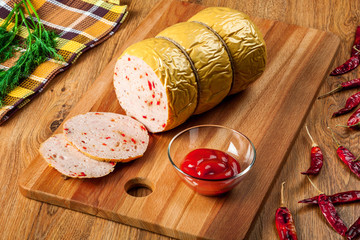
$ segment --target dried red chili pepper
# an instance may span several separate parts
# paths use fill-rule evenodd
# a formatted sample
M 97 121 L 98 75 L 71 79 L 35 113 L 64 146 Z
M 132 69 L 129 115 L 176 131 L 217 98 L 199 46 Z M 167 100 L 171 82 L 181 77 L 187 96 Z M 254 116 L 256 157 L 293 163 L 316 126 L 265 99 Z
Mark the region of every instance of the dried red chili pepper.
M 360 108 L 356 110 L 349 118 L 347 122 L 347 125 L 341 125 L 339 124 L 335 126 L 339 126 L 349 128 L 355 130 L 359 130 L 360 128 Z
M 331 195 L 328 196 L 329 200 L 334 204 L 343 203 L 349 203 L 353 202 L 358 201 L 360 200 L 360 191 L 345 191 L 347 192 L 342 192 Z M 304 199 L 298 202 L 299 203 L 306 203 L 317 204 L 318 196 L 315 196 L 315 197 Z
M 333 70 L 333 71 L 329 74 L 333 76 L 337 75 L 340 75 L 350 71 L 356 68 L 359 64 L 360 63 L 359 59 L 360 35 L 360 30 L 358 25 L 356 32 L 355 37 L 355 38 L 351 52 L 351 58 L 345 62 L 345 63 L 338 67 Z
M 342 115 L 349 112 L 353 109 L 360 104 L 360 92 L 358 92 L 349 97 L 346 102 L 345 107 L 341 109 L 336 112 L 333 113 L 332 117 L 334 117 Z
M 340 159 L 348 166 L 350 170 L 354 173 L 360 178 L 360 163 L 356 157 L 346 148 L 341 145 L 340 144 L 335 137 L 335 136 L 332 130 L 329 128 L 331 130 L 332 136 L 337 145 L 337 153 Z
M 349 59 L 343 64 L 334 69 L 330 74 L 331 76 L 335 76 L 344 74 L 354 69 L 359 66 L 360 61 L 359 60 L 358 56 L 354 56 Z
M 320 208 L 321 211 L 328 222 L 340 235 L 345 236 L 346 230 L 347 232 L 347 227 L 339 216 L 334 206 L 325 194 L 320 194 L 318 197 L 318 204 Z
M 360 162 L 357 161 L 357 159 L 349 150 L 342 146 L 340 146 L 337 151 L 338 155 L 341 159 L 350 169 L 353 172 L 360 178 Z
M 360 26 L 358 26 L 356 31 L 355 38 L 353 45 L 352 51 L 351 52 L 351 56 L 355 56 L 359 55 L 360 43 Z
M 352 240 L 360 237 L 360 216 L 351 227 L 347 230 L 346 235 L 347 240 Z
M 337 87 L 329 92 L 324 94 L 324 95 L 319 96 L 318 99 L 320 99 L 330 95 L 337 92 L 344 90 L 352 89 L 358 87 L 360 87 L 360 78 L 356 78 L 358 79 L 353 79 L 342 83 Z
M 320 99 L 330 95 L 337 92 L 344 90 L 352 89 L 358 87 L 360 87 L 360 78 L 356 78 L 358 79 L 353 79 L 342 83 L 336 88 L 325 94 L 318 97 L 318 99 Z
M 317 202 L 318 200 L 318 205 L 322 213 L 328 222 L 334 229 L 337 232 L 344 237 L 347 230 L 346 226 L 336 211 L 335 207 L 334 206 L 326 195 L 316 187 L 309 177 L 308 178 L 310 182 L 313 186 L 320 194 L 318 197 Z
M 322 152 L 320 148 L 314 141 L 308 130 L 307 126 L 305 126 L 307 133 L 312 142 L 311 155 L 311 164 L 309 169 L 305 172 L 301 172 L 301 174 L 308 175 L 317 175 L 320 171 L 322 167 L 323 163 L 323 156 Z
M 341 159 L 350 169 L 353 173 L 355 173 L 360 179 L 360 163 L 355 157 L 349 150 L 342 146 L 340 146 L 337 151 L 338 155 Z
M 349 118 L 347 122 L 347 126 L 343 126 L 343 127 L 347 127 L 353 129 L 353 130 L 357 130 L 360 129 L 360 108 L 354 112 Z M 341 126 L 343 125 L 338 125 Z
M 293 219 L 291 214 L 288 208 L 284 206 L 284 196 L 283 198 L 284 184 L 286 182 L 283 182 L 281 188 L 281 206 L 277 209 L 275 218 L 276 226 L 279 236 L 281 240 L 297 240 L 297 235 Z

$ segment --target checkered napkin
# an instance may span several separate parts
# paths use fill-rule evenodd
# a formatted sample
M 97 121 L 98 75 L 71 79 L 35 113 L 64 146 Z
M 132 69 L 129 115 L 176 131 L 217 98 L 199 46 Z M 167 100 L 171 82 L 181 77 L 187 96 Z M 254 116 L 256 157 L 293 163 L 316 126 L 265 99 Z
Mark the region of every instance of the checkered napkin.
M 44 89 L 49 82 L 59 73 L 69 68 L 82 53 L 102 42 L 114 34 L 127 15 L 127 7 L 112 4 L 99 0 L 31 0 L 32 3 L 40 17 L 43 24 L 47 29 L 54 30 L 60 37 L 56 47 L 58 51 L 63 57 L 65 61 L 57 61 L 53 59 L 49 59 L 37 67 L 34 72 L 17 87 L 4 98 L 4 104 L 0 111 L 0 125 L 11 117 L 14 113 L 29 102 Z M 12 9 L 14 2 L 20 2 L 17 0 L 0 0 L 0 25 Z M 18 34 L 22 38 L 26 38 L 28 34 L 25 27 L 21 27 Z M 7 69 L 15 62 L 10 60 L 4 63 L 0 64 L 0 68 Z M 32 18 L 36 21 L 38 19 Z

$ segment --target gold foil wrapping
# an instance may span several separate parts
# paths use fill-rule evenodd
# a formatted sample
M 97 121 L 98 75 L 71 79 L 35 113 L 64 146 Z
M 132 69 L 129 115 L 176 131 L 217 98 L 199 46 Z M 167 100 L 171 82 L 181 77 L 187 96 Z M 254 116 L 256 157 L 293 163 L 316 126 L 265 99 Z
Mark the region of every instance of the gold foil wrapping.
M 162 31 L 156 36 L 166 37 L 173 40 L 181 46 L 187 53 L 194 64 L 199 77 L 198 86 L 199 84 L 199 96 L 198 105 L 194 113 L 195 114 L 200 114 L 214 107 L 222 101 L 228 94 L 230 90 L 233 76 L 229 56 L 218 37 L 212 32 L 204 26 L 200 24 L 192 22 L 182 22 L 169 27 Z
M 201 11 L 189 19 L 188 22 L 195 21 L 202 22 L 216 31 L 223 39 L 229 48 L 234 62 L 235 77 L 232 89 L 229 94 L 233 94 L 245 89 L 249 84 L 254 81 L 262 74 L 265 69 L 266 61 L 266 46 L 261 34 L 255 25 L 252 23 L 247 15 L 238 11 L 229 8 L 221 7 L 210 7 Z

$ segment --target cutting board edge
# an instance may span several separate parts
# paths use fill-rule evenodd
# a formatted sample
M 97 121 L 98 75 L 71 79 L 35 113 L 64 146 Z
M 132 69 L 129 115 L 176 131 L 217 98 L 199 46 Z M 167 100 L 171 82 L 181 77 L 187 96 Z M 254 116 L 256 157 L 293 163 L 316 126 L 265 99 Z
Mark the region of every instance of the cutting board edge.
M 44 204 L 49 204 L 64 208 L 66 210 L 74 211 L 102 218 L 102 219 L 109 220 L 132 227 L 135 227 L 147 231 L 162 235 L 179 239 L 209 239 L 202 236 L 200 236 L 185 232 L 168 228 L 168 227 L 151 222 L 147 222 L 143 220 L 137 223 L 129 223 L 122 219 L 127 217 L 125 216 L 115 215 L 110 211 L 105 209 L 99 208 L 92 212 L 86 210 L 89 206 L 81 202 L 65 198 L 62 198 L 65 202 L 61 202 L 58 196 L 44 192 L 36 190 L 31 193 L 31 187 L 26 186 L 19 182 L 19 189 L 21 194 L 29 199 L 38 201 Z M 69 207 L 66 203 L 70 204 Z

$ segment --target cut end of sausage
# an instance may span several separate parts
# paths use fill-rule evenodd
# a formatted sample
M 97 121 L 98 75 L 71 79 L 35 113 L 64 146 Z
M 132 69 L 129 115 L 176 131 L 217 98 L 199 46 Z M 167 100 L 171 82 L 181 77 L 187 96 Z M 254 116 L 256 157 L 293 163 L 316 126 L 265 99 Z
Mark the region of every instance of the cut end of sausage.
M 160 132 L 165 130 L 166 128 L 169 117 L 168 106 L 168 101 L 165 87 L 159 79 L 152 68 L 148 64 L 138 57 L 125 54 L 116 63 L 114 75 L 114 85 L 117 96 L 121 106 L 125 111 L 127 115 L 131 116 L 143 123 L 150 132 Z
M 114 170 L 115 163 L 111 162 L 103 162 L 97 161 L 86 156 L 79 151 L 68 142 L 63 134 L 57 134 L 47 140 L 41 145 L 40 149 L 40 153 L 47 162 L 53 167 L 61 173 L 66 176 L 74 178 L 95 178 L 104 176 L 108 174 Z

